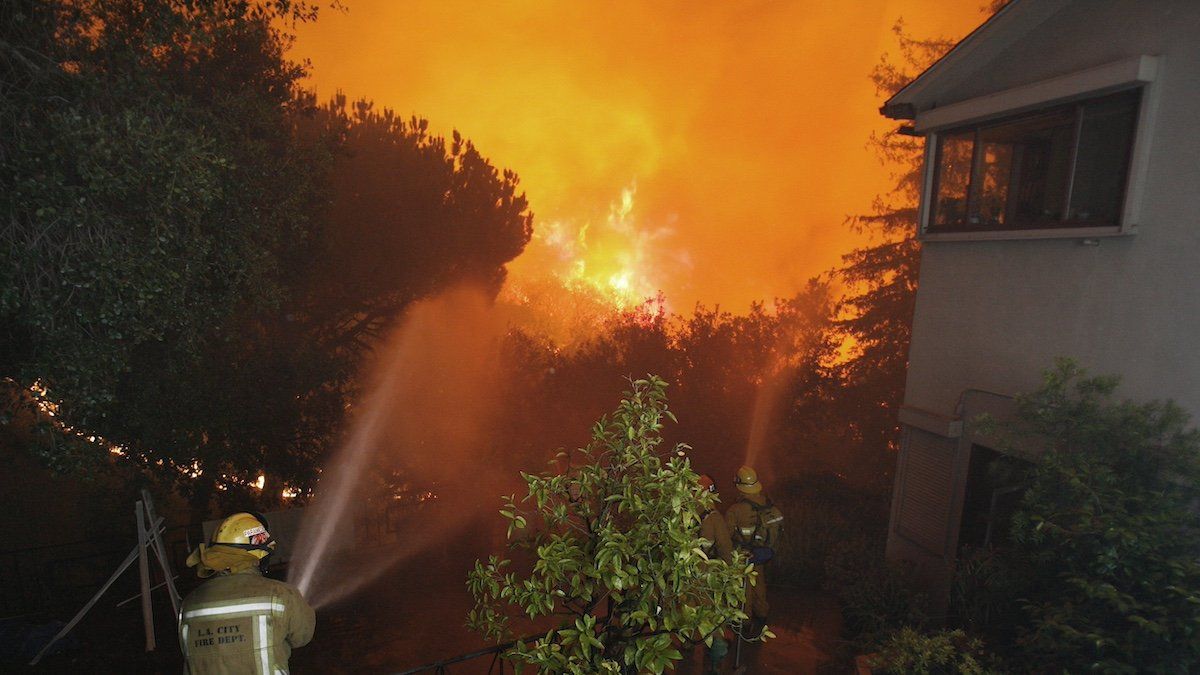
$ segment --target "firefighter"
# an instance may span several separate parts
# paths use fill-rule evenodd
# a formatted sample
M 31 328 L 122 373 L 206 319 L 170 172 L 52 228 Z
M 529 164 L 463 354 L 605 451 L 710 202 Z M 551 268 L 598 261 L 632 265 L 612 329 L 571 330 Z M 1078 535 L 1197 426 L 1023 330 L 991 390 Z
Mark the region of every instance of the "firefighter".
M 726 562 L 731 562 L 732 554 L 732 542 L 727 523 L 720 513 L 713 508 L 709 508 L 701 514 L 701 527 L 700 534 L 708 543 L 704 548 L 706 554 L 711 558 L 716 557 Z M 700 476 L 699 483 L 702 489 L 712 494 L 719 500 L 714 479 L 710 475 L 705 474 Z
M 276 546 L 264 517 L 256 513 L 242 512 L 227 517 L 217 528 L 209 544 L 203 544 L 187 558 L 187 566 L 196 568 L 198 576 L 209 579 L 186 597 L 181 608 L 179 628 L 186 673 L 193 675 L 212 673 L 287 673 L 290 651 L 311 641 L 315 626 L 315 613 L 297 589 L 289 584 L 264 577 L 268 557 Z
M 707 541 L 702 550 L 711 558 L 715 557 L 728 563 L 732 560 L 732 542 L 728 527 L 723 516 L 713 508 L 709 508 L 701 514 L 700 536 Z M 705 650 L 708 661 L 708 674 L 713 675 L 719 672 L 721 662 L 730 650 L 725 628 L 721 627 L 715 631 L 711 645 Z M 719 500 L 714 479 L 709 474 L 700 475 L 699 482 L 701 488 Z
M 741 497 L 726 512 L 725 517 L 734 545 L 739 549 L 745 551 L 757 574 L 755 583 L 747 589 L 748 613 L 756 626 L 765 625 L 769 610 L 766 594 L 765 565 L 774 555 L 774 549 L 778 543 L 783 517 L 781 512 L 763 492 L 762 486 L 754 469 L 743 465 L 737 472 L 734 483 Z M 750 630 L 746 637 L 754 637 L 755 630 Z

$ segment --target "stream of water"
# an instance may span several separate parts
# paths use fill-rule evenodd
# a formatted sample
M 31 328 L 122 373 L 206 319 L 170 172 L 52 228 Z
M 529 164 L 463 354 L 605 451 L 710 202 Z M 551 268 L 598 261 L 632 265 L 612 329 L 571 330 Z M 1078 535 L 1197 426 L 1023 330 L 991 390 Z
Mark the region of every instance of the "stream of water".
M 499 467 L 488 464 L 488 429 L 497 409 L 497 365 L 501 326 L 485 294 L 463 287 L 413 305 L 377 354 L 366 396 L 351 410 L 352 422 L 342 446 L 325 462 L 313 502 L 305 514 L 288 576 L 316 608 L 336 602 L 375 580 L 403 558 L 446 538 L 456 536 L 479 511 L 477 504 L 495 505 L 498 492 L 484 488 Z M 415 494 L 429 498 L 429 503 L 416 501 Z

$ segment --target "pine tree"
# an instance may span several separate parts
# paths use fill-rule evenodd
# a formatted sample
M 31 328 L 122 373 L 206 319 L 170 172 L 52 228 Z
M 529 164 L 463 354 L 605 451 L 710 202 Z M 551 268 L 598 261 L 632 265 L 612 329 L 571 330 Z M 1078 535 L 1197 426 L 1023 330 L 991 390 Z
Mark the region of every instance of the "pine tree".
M 917 210 L 920 192 L 922 140 L 906 134 L 899 127 L 882 134 L 872 134 L 870 143 L 883 164 L 895 167 L 895 186 L 888 194 L 877 197 L 869 214 L 851 216 L 846 220 L 851 229 L 871 235 L 871 244 L 847 253 L 835 274 L 850 289 L 841 303 L 838 327 L 853 345 L 849 357 L 838 366 L 838 374 L 846 389 L 839 413 L 855 423 L 857 439 L 868 449 L 898 449 L 899 434 L 897 412 L 903 396 L 913 312 L 920 262 L 920 244 L 916 238 Z M 902 22 L 897 22 L 893 29 L 899 44 L 899 59 L 884 56 L 870 75 L 878 94 L 888 97 L 894 94 L 947 51 L 954 43 L 945 39 L 917 40 L 907 33 Z

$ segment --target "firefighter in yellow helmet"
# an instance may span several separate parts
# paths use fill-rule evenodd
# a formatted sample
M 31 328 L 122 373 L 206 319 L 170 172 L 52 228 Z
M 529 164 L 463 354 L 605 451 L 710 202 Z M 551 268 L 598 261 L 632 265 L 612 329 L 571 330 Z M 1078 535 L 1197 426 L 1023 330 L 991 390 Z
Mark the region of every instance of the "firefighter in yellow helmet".
M 268 557 L 276 546 L 265 518 L 258 514 L 243 512 L 228 516 L 217 528 L 210 543 L 201 545 L 188 557 L 187 566 L 195 567 L 199 577 L 209 579 L 185 598 L 181 610 L 179 629 L 186 673 L 193 675 L 209 674 L 264 673 L 271 675 L 287 672 L 291 650 L 305 645 L 311 640 L 315 627 L 315 612 L 297 589 L 289 584 L 264 577 Z
M 754 469 L 744 465 L 737 472 L 734 483 L 741 497 L 726 512 L 725 517 L 734 545 L 747 554 L 757 573 L 755 584 L 747 589 L 748 612 L 752 620 L 760 626 L 765 624 L 769 609 L 766 592 L 765 565 L 774 555 L 774 549 L 778 544 L 783 517 L 781 512 L 763 492 L 762 486 Z

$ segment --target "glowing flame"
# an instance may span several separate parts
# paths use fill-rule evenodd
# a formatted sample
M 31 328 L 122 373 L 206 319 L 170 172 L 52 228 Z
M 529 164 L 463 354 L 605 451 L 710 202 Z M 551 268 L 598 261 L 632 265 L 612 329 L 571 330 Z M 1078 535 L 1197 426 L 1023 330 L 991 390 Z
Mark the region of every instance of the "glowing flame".
M 594 226 L 591 220 L 558 219 L 537 224 L 526 260 L 540 272 L 548 271 L 567 290 L 589 295 L 597 295 L 607 304 L 618 309 L 625 309 L 639 305 L 656 296 L 662 287 L 663 260 L 676 259 L 662 251 L 663 241 L 673 234 L 672 228 L 650 226 L 638 219 L 635 212 L 636 183 L 621 190 L 619 198 L 609 205 L 608 213 L 602 224 Z M 525 292 L 514 288 L 510 295 L 519 300 Z M 522 265 L 517 265 L 519 276 Z

